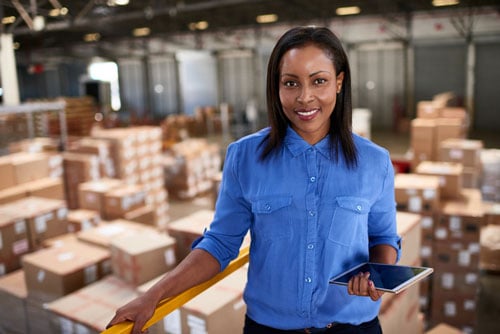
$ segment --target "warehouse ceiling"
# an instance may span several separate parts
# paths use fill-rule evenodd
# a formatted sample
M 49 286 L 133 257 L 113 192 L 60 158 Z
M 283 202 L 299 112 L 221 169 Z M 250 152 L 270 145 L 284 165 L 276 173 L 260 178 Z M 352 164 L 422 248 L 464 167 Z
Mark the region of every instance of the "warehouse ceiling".
M 40 49 L 68 47 L 84 43 L 84 38 L 94 44 L 102 42 L 113 43 L 124 39 L 160 37 L 203 30 L 209 32 L 229 31 L 233 29 L 259 27 L 263 25 L 256 22 L 256 16 L 266 14 L 275 14 L 279 23 L 292 23 L 297 24 L 314 20 L 331 20 L 341 17 L 335 12 L 339 7 L 358 6 L 360 11 L 358 15 L 406 15 L 416 12 L 437 12 L 446 7 L 434 7 L 431 0 L 359 0 L 355 1 L 305 0 L 128 0 L 0 0 L 0 15 L 3 19 L 0 28 L 0 33 L 13 34 L 15 43 L 22 49 L 34 51 Z M 500 11 L 499 0 L 460 0 L 458 4 L 445 8 L 466 8 L 474 10 L 483 7 L 493 8 Z M 133 37 L 134 30 L 142 37 Z

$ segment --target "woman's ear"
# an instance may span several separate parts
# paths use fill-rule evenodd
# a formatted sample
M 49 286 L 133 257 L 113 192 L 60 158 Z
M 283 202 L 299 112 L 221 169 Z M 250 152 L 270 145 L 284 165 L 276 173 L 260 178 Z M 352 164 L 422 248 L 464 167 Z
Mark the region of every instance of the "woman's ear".
M 342 84 L 344 77 L 344 72 L 340 72 L 337 76 L 336 79 L 337 93 L 341 93 L 340 92 L 342 88 Z

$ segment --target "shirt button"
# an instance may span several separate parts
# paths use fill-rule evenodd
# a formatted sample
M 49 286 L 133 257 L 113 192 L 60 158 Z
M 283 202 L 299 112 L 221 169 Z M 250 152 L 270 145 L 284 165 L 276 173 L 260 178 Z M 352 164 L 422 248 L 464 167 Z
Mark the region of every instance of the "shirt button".
M 306 283 L 311 283 L 312 281 L 313 280 L 309 277 L 308 276 L 305 280 Z
M 270 204 L 266 204 L 265 206 L 265 210 L 270 211 L 271 209 L 271 205 Z
M 314 248 L 314 245 L 312 244 L 308 244 L 307 248 L 311 250 L 312 249 Z
M 309 215 L 312 216 L 316 215 L 315 214 L 315 212 L 313 211 L 309 211 Z
M 313 176 L 311 177 L 310 178 L 310 182 L 315 182 L 316 180 L 317 179 Z
M 361 211 L 362 210 L 362 206 L 361 205 L 357 205 L 357 207 L 356 207 L 358 211 Z

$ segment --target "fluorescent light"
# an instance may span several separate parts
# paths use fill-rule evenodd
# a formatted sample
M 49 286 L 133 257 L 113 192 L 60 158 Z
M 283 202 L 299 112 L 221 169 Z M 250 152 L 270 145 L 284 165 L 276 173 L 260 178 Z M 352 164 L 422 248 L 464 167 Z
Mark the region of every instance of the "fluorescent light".
M 450 6 L 459 4 L 460 1 L 458 0 L 433 0 L 432 3 L 433 6 L 437 7 L 446 6 Z
M 352 15 L 359 14 L 361 11 L 360 7 L 356 6 L 350 6 L 348 7 L 340 7 L 336 9 L 336 14 L 341 16 L 346 15 Z
M 261 24 L 268 23 L 272 23 L 277 21 L 278 20 L 278 16 L 275 14 L 264 14 L 256 17 L 256 21 Z
M 143 28 L 137 28 L 133 30 L 133 36 L 138 37 L 142 37 L 150 35 L 151 31 L 150 28 L 146 27 L 141 27 Z
M 14 16 L 10 16 L 6 17 L 3 17 L 1 23 L 5 25 L 7 24 L 11 24 L 15 22 L 16 21 L 16 17 Z

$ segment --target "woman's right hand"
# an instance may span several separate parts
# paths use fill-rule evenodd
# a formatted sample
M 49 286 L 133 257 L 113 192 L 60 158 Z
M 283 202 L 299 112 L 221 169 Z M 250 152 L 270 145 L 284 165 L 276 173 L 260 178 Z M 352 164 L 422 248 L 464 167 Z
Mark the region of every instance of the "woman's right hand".
M 109 328 L 116 324 L 121 323 L 126 321 L 130 321 L 134 323 L 131 333 L 134 334 L 146 333 L 148 330 L 142 331 L 142 329 L 146 323 L 152 316 L 158 302 L 146 294 L 140 296 L 121 307 L 117 309 L 115 315 L 108 324 L 105 328 Z

